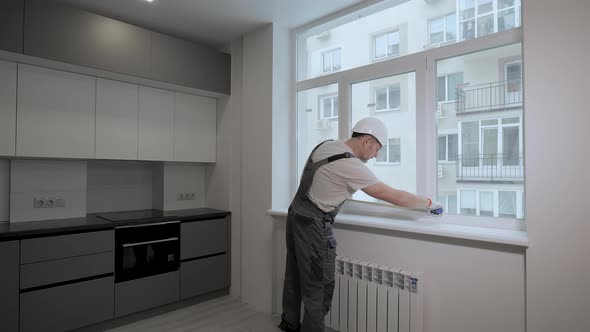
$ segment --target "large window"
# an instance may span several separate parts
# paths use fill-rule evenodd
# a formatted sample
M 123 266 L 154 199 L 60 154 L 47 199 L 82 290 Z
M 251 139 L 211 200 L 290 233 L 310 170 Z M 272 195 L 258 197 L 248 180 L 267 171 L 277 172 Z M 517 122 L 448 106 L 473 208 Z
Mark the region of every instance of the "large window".
M 388 128 L 388 139 L 377 156 L 366 164 L 381 181 L 395 188 L 439 199 L 446 207 L 447 215 L 458 223 L 513 228 L 522 228 L 524 187 L 522 73 L 520 20 L 520 1 L 498 0 L 385 0 L 329 21 L 321 21 L 295 32 L 296 44 L 296 77 L 293 87 L 297 102 L 297 118 L 296 131 L 298 176 L 310 151 L 320 142 L 327 139 L 349 139 L 353 125 L 362 118 L 372 116 L 381 119 Z M 360 203 L 376 201 L 359 190 L 352 198 Z M 471 39 L 497 32 L 499 37 L 475 41 Z M 503 218 L 491 223 L 489 218 Z M 433 49 L 444 44 L 444 48 Z M 330 74 L 337 69 L 340 73 Z

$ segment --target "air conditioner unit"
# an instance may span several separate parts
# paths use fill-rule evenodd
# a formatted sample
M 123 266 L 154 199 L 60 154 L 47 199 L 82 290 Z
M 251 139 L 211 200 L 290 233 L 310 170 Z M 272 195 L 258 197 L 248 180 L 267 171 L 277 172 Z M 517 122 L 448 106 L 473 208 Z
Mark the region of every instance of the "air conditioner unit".
M 315 129 L 328 129 L 330 128 L 329 123 L 330 122 L 326 119 L 321 119 L 316 122 Z
M 442 165 L 438 165 L 438 178 L 442 178 L 444 176 L 443 167 Z
M 446 112 L 442 106 L 442 105 L 443 104 L 439 103 L 437 105 L 437 117 L 440 118 L 446 118 Z

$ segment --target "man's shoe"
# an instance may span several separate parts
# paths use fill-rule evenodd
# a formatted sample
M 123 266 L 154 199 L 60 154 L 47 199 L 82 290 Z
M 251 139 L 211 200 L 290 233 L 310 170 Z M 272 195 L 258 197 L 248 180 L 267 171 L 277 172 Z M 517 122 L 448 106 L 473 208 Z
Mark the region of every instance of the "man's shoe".
M 285 319 L 283 315 L 281 317 L 281 322 L 278 327 L 280 329 L 283 331 L 288 332 L 300 332 L 300 324 L 296 327 L 291 326 Z

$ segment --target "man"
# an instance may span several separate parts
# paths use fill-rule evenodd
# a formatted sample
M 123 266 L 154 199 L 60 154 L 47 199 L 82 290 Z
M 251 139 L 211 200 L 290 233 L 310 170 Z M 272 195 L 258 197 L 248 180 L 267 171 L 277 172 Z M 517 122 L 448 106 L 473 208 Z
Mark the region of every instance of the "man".
M 304 168 L 299 188 L 289 208 L 286 229 L 287 256 L 283 297 L 283 315 L 279 328 L 285 331 L 324 332 L 324 317 L 330 309 L 334 288 L 334 275 L 336 251 L 336 242 L 331 225 L 343 202 L 360 189 L 372 197 L 403 207 L 417 209 L 425 209 L 435 214 L 442 214 L 442 205 L 428 198 L 415 195 L 405 191 L 395 189 L 378 180 L 365 164 L 369 160 L 376 157 L 378 152 L 387 141 L 387 128 L 378 118 L 369 117 L 361 120 L 353 127 L 353 136 L 345 141 L 328 141 L 316 146 L 310 155 Z M 302 324 L 299 323 L 301 303 L 303 301 L 305 310 Z

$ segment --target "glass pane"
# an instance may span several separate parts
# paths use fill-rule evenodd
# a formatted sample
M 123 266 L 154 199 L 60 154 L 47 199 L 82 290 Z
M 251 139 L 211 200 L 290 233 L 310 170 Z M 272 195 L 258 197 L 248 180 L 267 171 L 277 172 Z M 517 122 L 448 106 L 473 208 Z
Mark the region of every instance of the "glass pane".
M 502 217 L 516 218 L 516 192 L 512 191 L 499 191 L 499 216 Z
M 338 116 L 339 112 L 338 99 L 337 97 L 333 97 L 332 100 L 333 104 L 333 116 Z
M 400 86 L 398 85 L 394 85 L 389 87 L 389 108 L 392 109 L 399 109 L 400 107 Z
M 394 31 L 396 32 L 392 32 L 387 35 L 388 39 L 387 40 L 387 54 L 388 56 L 397 55 L 399 54 L 399 31 Z
M 446 98 L 446 77 L 444 76 L 442 76 L 437 78 L 437 101 L 446 101 L 445 96 Z
M 331 117 L 331 98 L 329 97 L 324 97 L 322 100 L 322 114 L 324 118 L 328 118 Z
M 503 8 L 513 7 L 515 4 L 515 0 L 498 0 L 498 10 L 505 9 Z
M 461 190 L 461 197 L 460 208 L 461 214 L 470 215 L 475 215 L 476 213 L 476 191 L 472 190 Z
M 446 17 L 446 41 L 455 41 L 456 39 L 456 14 L 451 14 Z
M 483 161 L 483 165 L 496 165 L 498 156 L 497 154 L 498 150 L 498 128 L 482 128 L 483 150 L 483 155 L 482 157 Z M 486 169 L 482 172 L 486 172 L 490 169 Z
M 479 199 L 481 200 L 479 201 L 480 207 L 480 215 L 485 216 L 493 216 L 494 204 L 494 196 L 493 192 L 485 191 L 481 191 Z
M 448 94 L 447 99 L 448 101 L 452 101 L 456 100 L 457 91 L 460 89 L 463 84 L 463 73 L 461 72 L 459 73 L 449 74 L 448 77 Z
M 332 58 L 332 64 L 333 70 L 340 70 L 341 68 L 341 49 L 336 49 L 338 50 L 333 51 Z
M 451 161 L 455 161 L 457 160 L 458 148 L 458 135 L 456 134 L 451 134 L 453 135 L 448 135 L 448 160 Z
M 478 0 L 478 15 L 482 15 L 491 12 L 493 9 L 493 4 L 492 0 Z
M 447 136 L 439 136 L 438 139 L 438 160 L 441 161 L 445 161 L 446 159 L 447 145 L 446 147 L 447 140 Z
M 328 139 L 338 139 L 338 119 L 322 120 L 320 116 L 321 112 L 320 108 L 326 107 L 330 102 L 331 98 L 327 97 L 321 100 L 321 96 L 337 94 L 338 87 L 337 83 L 308 90 L 302 90 L 297 93 L 297 175 L 300 176 L 309 154 L 316 145 Z M 337 99 L 337 95 L 333 96 Z
M 494 25 L 493 18 L 494 20 L 493 14 L 477 18 L 477 27 L 478 31 L 477 36 L 480 37 L 494 32 Z
M 387 41 L 386 43 L 387 38 L 386 35 L 382 35 L 375 38 L 375 58 L 380 58 L 386 56 L 386 47 Z
M 430 43 L 435 43 L 442 42 L 444 39 L 444 26 L 445 22 L 443 17 L 438 19 L 432 20 L 430 23 Z
M 326 72 L 331 71 L 331 52 L 327 52 L 323 54 L 323 71 Z
M 513 9 L 509 9 L 498 12 L 498 31 L 502 31 L 516 27 L 516 21 L 515 10 Z
M 504 166 L 517 166 L 520 164 L 519 159 L 520 159 L 519 146 L 519 127 L 516 126 L 512 127 L 503 127 L 503 154 L 504 158 L 503 163 Z
M 398 138 L 389 139 L 388 153 L 389 155 L 389 162 L 396 163 L 400 163 L 401 161 L 401 148 L 400 139 Z
M 460 6 L 461 20 L 464 20 L 475 17 L 475 0 L 461 0 L 460 2 Z
M 450 214 L 457 214 L 457 196 L 455 195 L 449 195 L 448 198 L 448 208 L 447 213 Z
M 416 162 L 416 76 L 414 72 L 405 74 L 386 77 L 374 80 L 351 84 L 351 126 L 363 118 L 370 116 L 377 117 L 386 124 L 390 138 L 388 147 L 382 148 L 378 156 L 380 161 L 399 162 L 403 159 L 403 167 L 393 164 L 384 164 L 376 165 L 376 159 L 368 160 L 367 165 L 382 182 L 395 188 L 415 193 L 417 189 Z M 374 108 L 371 103 L 374 93 L 381 88 L 390 86 L 399 87 L 400 94 L 399 105 L 401 112 L 377 112 L 377 102 Z M 365 194 L 361 190 L 354 194 L 353 199 L 371 201 L 377 200 Z M 401 149 L 401 142 L 404 142 L 403 157 Z
M 473 20 L 466 21 L 461 24 L 462 38 L 465 40 L 471 39 L 475 38 L 475 20 L 471 19 Z
M 388 108 L 387 105 L 387 88 L 377 88 L 375 93 L 376 97 L 376 110 L 385 110 Z
M 520 63 L 521 53 L 521 44 L 514 44 L 493 49 L 472 53 L 437 61 L 436 66 L 437 90 L 440 90 L 441 77 L 447 75 L 452 82 L 451 75 L 457 73 L 463 73 L 464 83 L 460 86 L 456 101 L 440 104 L 443 116 L 437 117 L 438 125 L 438 136 L 447 136 L 447 159 L 452 161 L 455 154 L 459 155 L 457 163 L 438 163 L 438 195 L 446 196 L 454 192 L 460 193 L 464 190 L 476 191 L 479 200 L 479 192 L 513 191 L 519 193 L 524 191 L 523 131 L 523 113 L 522 104 L 512 104 L 506 109 L 505 100 L 506 95 L 514 96 L 514 100 L 521 100 L 522 89 L 507 93 L 506 79 L 511 78 L 520 78 L 520 70 L 524 65 Z M 474 214 L 473 209 L 462 207 L 460 203 L 459 213 Z M 517 218 L 524 218 L 518 195 Z M 494 209 L 498 217 L 498 196 L 494 194 Z
M 381 151 L 380 149 L 376 158 L 376 162 L 387 162 L 387 156 L 388 152 L 386 148 L 382 148 Z

